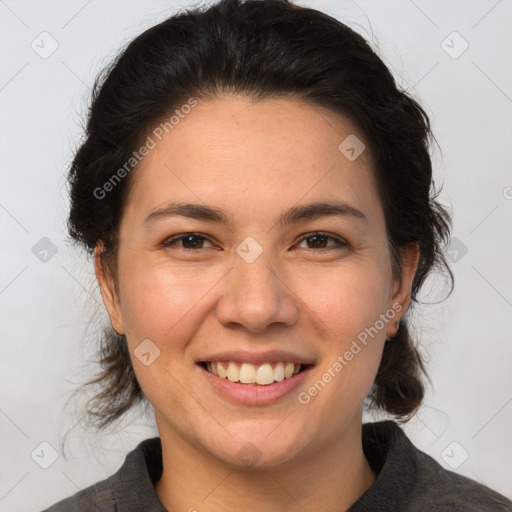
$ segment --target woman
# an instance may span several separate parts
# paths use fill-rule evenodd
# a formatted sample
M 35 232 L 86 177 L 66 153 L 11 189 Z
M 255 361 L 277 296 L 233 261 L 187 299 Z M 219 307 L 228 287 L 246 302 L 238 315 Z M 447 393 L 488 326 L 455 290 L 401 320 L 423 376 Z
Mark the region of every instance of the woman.
M 280 0 L 253 1 L 225 0 L 209 8 L 177 15 L 143 33 L 131 43 L 96 86 L 84 143 L 75 156 L 69 176 L 71 188 L 70 235 L 94 254 L 96 274 L 113 329 L 106 333 L 102 356 L 103 373 L 94 382 L 102 387 L 91 409 L 101 427 L 110 424 L 142 399 L 153 407 L 160 437 L 140 443 L 115 475 L 47 509 L 52 512 L 68 510 L 309 511 L 443 510 L 512 511 L 512 503 L 487 487 L 442 468 L 432 458 L 415 448 L 393 420 L 362 425 L 362 411 L 366 401 L 404 421 L 416 412 L 423 399 L 422 362 L 409 331 L 407 311 L 426 278 L 436 266 L 448 270 L 441 250 L 449 235 L 449 216 L 434 196 L 429 145 L 431 137 L 428 117 L 417 103 L 397 88 L 389 71 L 364 40 L 345 25 L 321 13 Z

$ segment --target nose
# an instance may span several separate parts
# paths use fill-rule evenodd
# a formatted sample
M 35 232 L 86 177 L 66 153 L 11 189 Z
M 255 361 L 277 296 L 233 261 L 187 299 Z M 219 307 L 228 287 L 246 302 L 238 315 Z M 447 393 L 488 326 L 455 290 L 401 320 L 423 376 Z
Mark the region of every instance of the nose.
M 261 256 L 255 261 L 249 264 L 239 257 L 235 258 L 234 266 L 227 275 L 224 281 L 222 293 L 216 308 L 216 315 L 219 322 L 226 327 L 242 326 L 249 331 L 255 333 L 262 332 L 269 326 L 273 324 L 280 324 L 284 326 L 290 326 L 297 322 L 299 316 L 298 299 L 277 272 L 270 267 L 268 260 Z

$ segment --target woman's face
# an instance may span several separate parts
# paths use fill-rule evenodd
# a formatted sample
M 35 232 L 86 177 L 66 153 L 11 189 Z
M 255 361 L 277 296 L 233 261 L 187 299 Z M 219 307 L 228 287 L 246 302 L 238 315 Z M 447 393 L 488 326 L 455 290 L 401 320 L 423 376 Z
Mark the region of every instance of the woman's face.
M 279 99 L 254 102 L 240 96 L 224 96 L 212 101 L 201 101 L 165 135 L 141 162 L 121 220 L 118 260 L 119 296 L 97 266 L 103 297 L 116 331 L 126 334 L 134 369 L 142 390 L 154 408 L 161 438 L 185 446 L 200 456 L 240 466 L 282 467 L 328 449 L 348 432 L 359 432 L 362 404 L 376 376 L 386 336 L 396 333 L 396 323 L 408 307 L 410 287 L 418 255 L 414 247 L 404 251 L 405 268 L 400 282 L 393 277 L 382 208 L 370 166 L 369 149 L 359 154 L 365 137 L 340 115 L 297 100 Z M 262 384 L 233 382 L 207 371 L 206 362 L 222 363 L 231 380 L 257 378 Z M 301 364 L 304 371 L 283 380 L 287 363 Z

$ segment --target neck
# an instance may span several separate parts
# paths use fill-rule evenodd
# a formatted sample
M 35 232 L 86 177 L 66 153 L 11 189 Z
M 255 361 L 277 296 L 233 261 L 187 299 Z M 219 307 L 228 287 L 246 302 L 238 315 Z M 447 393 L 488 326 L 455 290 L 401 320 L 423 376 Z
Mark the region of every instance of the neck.
M 324 443 L 324 447 L 294 458 L 283 465 L 265 470 L 239 470 L 196 448 L 174 435 L 161 435 L 163 456 L 163 473 L 155 488 L 160 501 L 167 510 L 176 510 L 206 512 L 225 512 L 244 510 L 251 512 L 291 512 L 309 510 L 321 510 L 326 512 L 345 511 L 369 488 L 376 478 L 363 453 L 361 441 L 361 421 L 348 427 L 343 434 L 330 443 Z

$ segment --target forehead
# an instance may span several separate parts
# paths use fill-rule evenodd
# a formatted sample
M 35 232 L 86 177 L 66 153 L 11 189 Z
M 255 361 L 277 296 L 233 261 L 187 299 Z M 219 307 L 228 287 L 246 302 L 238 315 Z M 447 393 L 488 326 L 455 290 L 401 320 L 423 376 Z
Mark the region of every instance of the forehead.
M 347 144 L 359 152 L 363 147 L 364 136 L 347 118 L 321 107 L 296 99 L 283 98 L 254 101 L 242 96 L 221 96 L 213 100 L 199 100 L 196 106 L 183 116 L 158 140 L 153 136 L 156 144 L 135 171 L 133 184 L 127 207 L 140 215 L 170 199 L 214 203 L 220 207 L 232 206 L 234 210 L 247 211 L 252 204 L 261 211 L 262 205 L 278 205 L 284 202 L 296 203 L 303 197 L 310 201 L 351 197 L 353 201 L 360 202 L 371 196 L 375 199 L 375 188 L 368 146 L 356 159 L 347 158 Z

